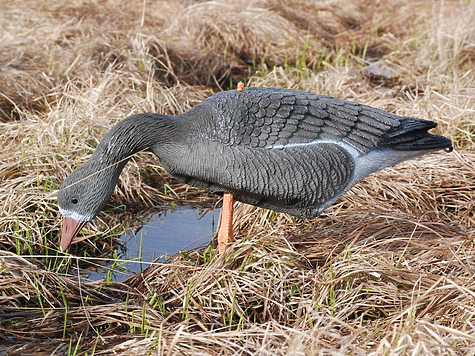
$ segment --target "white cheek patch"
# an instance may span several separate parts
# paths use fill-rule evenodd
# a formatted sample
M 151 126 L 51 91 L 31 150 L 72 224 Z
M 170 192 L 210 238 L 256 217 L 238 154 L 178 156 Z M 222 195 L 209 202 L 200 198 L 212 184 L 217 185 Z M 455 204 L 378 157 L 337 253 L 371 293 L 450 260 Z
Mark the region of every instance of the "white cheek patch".
M 83 215 L 71 210 L 66 209 L 62 209 L 60 206 L 59 209 L 63 217 L 69 217 L 77 221 L 86 222 L 93 220 L 94 216 L 95 215 L 89 214 Z

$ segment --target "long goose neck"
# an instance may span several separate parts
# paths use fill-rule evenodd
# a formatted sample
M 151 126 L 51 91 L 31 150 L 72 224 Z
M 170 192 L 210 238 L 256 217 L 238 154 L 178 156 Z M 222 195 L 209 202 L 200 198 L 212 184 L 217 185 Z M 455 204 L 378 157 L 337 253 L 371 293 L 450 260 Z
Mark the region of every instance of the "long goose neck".
M 145 113 L 131 116 L 118 123 L 108 132 L 99 145 L 94 153 L 92 158 L 99 162 L 101 166 L 116 165 L 119 170 L 123 168 L 132 155 L 141 151 L 159 147 L 175 141 L 177 134 L 176 121 L 170 116 L 152 113 Z

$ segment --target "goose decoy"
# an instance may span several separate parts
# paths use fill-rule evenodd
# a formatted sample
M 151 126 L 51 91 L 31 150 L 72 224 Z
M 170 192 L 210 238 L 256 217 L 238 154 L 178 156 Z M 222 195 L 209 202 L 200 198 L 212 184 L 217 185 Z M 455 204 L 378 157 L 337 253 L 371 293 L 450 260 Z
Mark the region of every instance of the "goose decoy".
M 250 87 L 215 94 L 183 114 L 172 116 L 154 113 L 136 114 L 121 121 L 106 134 L 89 160 L 74 171 L 65 179 L 58 194 L 58 205 L 64 219 L 60 248 L 65 251 L 84 225 L 101 211 L 112 194 L 122 170 L 132 155 L 143 150 L 151 151 L 157 156 L 168 173 L 182 182 L 213 193 L 224 195 L 222 220 L 218 241 L 221 253 L 232 239 L 232 213 L 233 199 L 249 204 L 293 215 L 299 218 L 312 218 L 319 215 L 354 185 L 370 174 L 412 158 L 442 149 L 451 152 L 452 140 L 427 132 L 438 125 L 431 121 L 403 117 L 357 103 L 308 92 L 276 88 Z

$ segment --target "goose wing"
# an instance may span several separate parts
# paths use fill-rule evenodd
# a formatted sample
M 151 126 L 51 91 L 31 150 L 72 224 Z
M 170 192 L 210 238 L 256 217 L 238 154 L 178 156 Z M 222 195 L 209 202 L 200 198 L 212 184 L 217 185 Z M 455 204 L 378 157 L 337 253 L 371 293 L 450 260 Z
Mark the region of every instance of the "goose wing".
M 376 159 L 367 153 L 403 145 L 414 146 L 412 132 L 426 131 L 435 124 L 424 120 L 408 119 L 360 104 L 330 97 L 306 92 L 274 88 L 245 88 L 242 92 L 230 91 L 216 94 L 186 113 L 186 123 L 192 122 L 191 117 L 198 117 L 197 124 L 190 132 L 189 143 L 181 157 L 189 157 L 185 165 L 167 165 L 166 169 L 177 178 L 187 183 L 212 192 L 230 192 L 240 201 L 302 217 L 312 217 L 321 213 L 354 184 L 369 174 L 397 161 L 384 162 L 384 154 Z M 370 157 L 363 163 L 359 162 L 362 156 Z
M 272 88 L 244 88 L 243 92 L 234 91 L 224 92 L 212 97 L 215 121 L 212 137 L 228 145 L 238 145 L 254 147 L 283 147 L 289 144 L 316 143 L 320 140 L 343 142 L 357 149 L 362 153 L 366 153 L 377 146 L 379 141 L 390 131 L 399 125 L 401 117 L 380 110 L 356 103 L 322 95 L 286 89 Z

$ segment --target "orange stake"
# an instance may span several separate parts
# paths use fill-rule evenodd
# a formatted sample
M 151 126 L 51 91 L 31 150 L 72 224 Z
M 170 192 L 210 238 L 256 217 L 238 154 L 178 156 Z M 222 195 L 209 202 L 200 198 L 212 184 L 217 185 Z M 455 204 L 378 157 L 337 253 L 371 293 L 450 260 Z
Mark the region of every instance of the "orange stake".
M 218 234 L 218 244 L 219 256 L 225 252 L 227 245 L 229 245 L 234 241 L 233 228 L 233 209 L 234 199 L 232 194 L 228 193 L 223 193 L 223 204 L 222 208 L 220 228 Z

